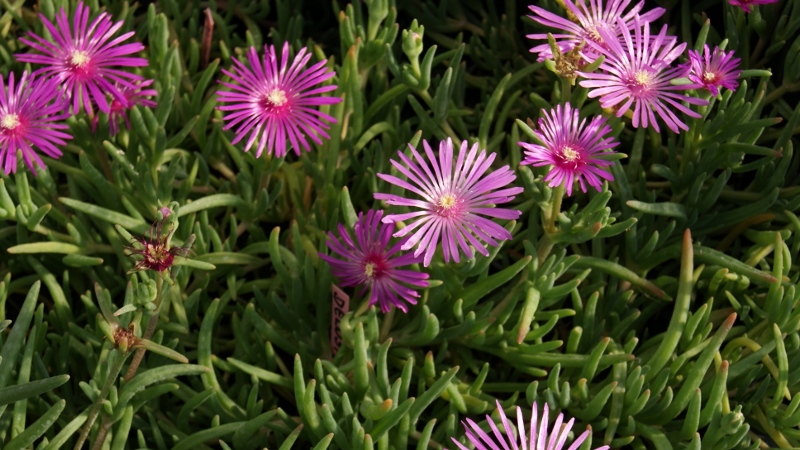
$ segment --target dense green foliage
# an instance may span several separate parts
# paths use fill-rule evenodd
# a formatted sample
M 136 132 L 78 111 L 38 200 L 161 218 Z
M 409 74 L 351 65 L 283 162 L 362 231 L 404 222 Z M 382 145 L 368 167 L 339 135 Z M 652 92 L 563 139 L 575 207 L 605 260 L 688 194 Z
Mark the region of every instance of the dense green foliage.
M 110 138 L 103 119 L 95 133 L 84 114 L 69 120 L 74 140 L 36 176 L 23 168 L 0 180 L 0 321 L 2 349 L 0 367 L 0 448 L 72 448 L 96 402 L 98 415 L 84 448 L 137 449 L 358 449 L 453 448 L 450 437 L 463 437 L 460 420 L 494 412 L 496 398 L 507 408 L 538 401 L 577 419 L 577 431 L 592 425 L 592 439 L 582 448 L 733 449 L 800 446 L 800 271 L 795 260 L 800 249 L 800 155 L 793 154 L 800 125 L 800 2 L 785 0 L 747 14 L 718 0 L 659 0 L 671 32 L 694 48 L 727 40 L 746 70 L 736 92 L 724 91 L 683 134 L 636 129 L 605 111 L 627 157 L 615 162 L 607 189 L 566 197 L 554 215 L 553 190 L 541 182 L 547 168 L 520 167 L 520 141 L 528 141 L 541 110 L 568 99 L 586 115 L 605 113 L 583 88 L 560 79 L 526 51 L 533 44 L 523 36 L 540 27 L 524 17 L 527 5 L 513 0 L 321 2 L 306 0 L 124 2 L 89 0 L 93 13 L 105 9 L 146 45 L 144 77 L 156 79 L 158 107 L 131 110 L 131 130 Z M 341 324 L 344 346 L 331 358 L 330 337 L 332 274 L 317 252 L 327 252 L 325 233 L 370 208 L 384 208 L 371 194 L 396 191 L 374 174 L 393 173 L 388 160 L 408 144 L 448 138 L 478 142 L 517 171 L 517 183 L 526 189 L 512 204 L 523 216 L 507 225 L 515 237 L 486 256 L 446 265 L 439 256 L 427 270 L 434 281 L 408 314 L 362 308 L 358 296 Z M 295 52 L 308 45 L 316 61 L 327 59 L 343 102 L 326 108 L 337 120 L 329 140 L 300 156 L 254 158 L 224 130 L 215 95 L 222 70 L 249 47 L 288 42 Z M 174 246 L 194 244 L 164 282 L 152 271 L 127 272 L 136 264 L 126 251 L 132 236 L 146 235 L 164 205 L 173 207 Z M 68 0 L 9 1 L 0 4 L 0 73 L 24 70 L 12 54 L 28 50 L 16 39 L 28 29 L 43 33 L 36 11 L 52 18 Z M 128 326 L 141 337 L 156 306 L 160 318 L 141 365 L 132 380 L 117 379 L 133 359 Z M 210 41 L 202 40 L 207 8 L 214 25 Z M 541 5 L 561 14 L 559 2 L 546 0 Z

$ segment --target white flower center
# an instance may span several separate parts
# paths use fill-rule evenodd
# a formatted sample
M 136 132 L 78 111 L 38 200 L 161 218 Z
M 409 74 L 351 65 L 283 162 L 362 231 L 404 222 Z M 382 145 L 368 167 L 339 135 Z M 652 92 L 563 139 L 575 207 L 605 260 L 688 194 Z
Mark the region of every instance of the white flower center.
M 20 121 L 18 115 L 13 113 L 5 115 L 0 122 L 0 127 L 9 130 L 13 130 L 20 125 Z
M 717 77 L 715 73 L 707 71 L 705 71 L 702 76 L 703 80 L 704 81 L 708 83 L 712 83 L 716 81 Z
M 77 67 L 83 67 L 88 64 L 90 58 L 87 52 L 79 50 L 73 52 L 70 58 L 70 63 Z

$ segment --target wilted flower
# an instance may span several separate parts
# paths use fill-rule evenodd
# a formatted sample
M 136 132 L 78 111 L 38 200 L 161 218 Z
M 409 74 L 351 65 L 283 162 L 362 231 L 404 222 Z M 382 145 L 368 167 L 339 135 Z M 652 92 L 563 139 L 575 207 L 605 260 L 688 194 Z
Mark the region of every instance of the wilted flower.
M 511 239 L 510 232 L 486 217 L 513 220 L 519 218 L 520 211 L 493 207 L 498 204 L 509 202 L 522 191 L 521 187 L 504 188 L 517 177 L 508 165 L 487 174 L 496 155 L 482 150 L 478 153 L 478 143 L 474 144 L 467 153 L 467 140 L 462 142 L 457 159 L 454 158 L 452 139 L 440 142 L 438 161 L 427 141 L 423 141 L 427 161 L 413 146 L 409 146 L 415 160 L 410 159 L 401 152 L 397 152 L 401 162 L 391 160 L 392 165 L 409 180 L 408 181 L 386 174 L 377 174 L 381 179 L 417 194 L 422 199 L 411 199 L 384 193 L 374 193 L 374 198 L 386 201 L 389 205 L 408 206 L 419 210 L 409 213 L 388 215 L 382 220 L 387 223 L 416 219 L 394 235 L 400 237 L 413 233 L 401 249 L 406 250 L 416 246 L 415 257 L 424 253 L 424 266 L 430 265 L 441 235 L 444 258 L 447 263 L 452 258 L 459 263 L 459 247 L 469 259 L 474 256 L 469 244 L 486 257 L 489 253 L 485 245 L 498 246 L 498 241 Z
M 381 222 L 383 211 L 369 210 L 365 216 L 363 212 L 359 214 L 358 219 L 354 227 L 355 241 L 344 225 L 339 224 L 339 238 L 329 231 L 328 248 L 344 259 L 339 259 L 320 253 L 320 257 L 330 264 L 333 275 L 339 279 L 343 286 L 363 286 L 360 296 L 369 288 L 369 305 L 379 302 L 383 312 L 387 312 L 394 306 L 407 313 L 408 308 L 406 303 L 415 304 L 419 294 L 413 287 L 428 287 L 428 274 L 406 269 L 399 269 L 401 267 L 420 262 L 420 258 L 409 253 L 400 254 L 401 247 L 407 239 L 402 239 L 390 246 L 392 226 Z
M 43 54 L 28 53 L 15 55 L 19 61 L 45 65 L 34 73 L 55 77 L 72 101 L 72 112 L 77 113 L 83 107 L 90 116 L 94 116 L 93 101 L 103 113 L 108 113 L 112 110 L 106 95 L 124 103 L 125 97 L 118 86 L 128 86 L 133 89 L 132 82 L 142 80 L 142 76 L 120 70 L 120 67 L 132 67 L 145 66 L 149 63 L 143 58 L 126 56 L 143 50 L 144 46 L 138 42 L 123 44 L 124 41 L 134 35 L 133 31 L 114 38 L 115 33 L 122 27 L 123 22 L 112 23 L 110 16 L 106 13 L 101 13 L 89 24 L 89 7 L 80 2 L 71 23 L 63 7 L 56 16 L 56 26 L 40 14 L 42 22 L 55 41 L 51 42 L 33 33 L 29 33 L 30 39 L 20 37 L 20 41 Z
M 633 20 L 644 7 L 644 0 L 638 3 L 625 13 L 632 0 L 589 0 L 589 5 L 583 0 L 578 0 L 577 5 L 570 0 L 563 0 L 564 5 L 571 20 L 564 18 L 535 5 L 529 5 L 529 9 L 534 13 L 529 17 L 543 25 L 561 30 L 567 33 L 553 35 L 560 50 L 564 54 L 575 48 L 580 46 L 582 42 L 591 41 L 602 46 L 605 38 L 600 34 L 598 30 L 606 30 L 609 36 L 614 36 L 614 40 L 618 40 L 622 32 L 620 28 L 631 29 L 634 25 Z M 530 49 L 532 53 L 538 53 L 538 62 L 554 57 L 550 45 L 546 42 Z M 664 8 L 658 7 L 638 16 L 640 20 L 647 22 L 655 20 L 665 13 Z M 584 56 L 591 62 L 599 56 L 598 51 L 584 47 Z M 528 39 L 548 40 L 547 34 L 529 34 Z
M 717 47 L 711 53 L 708 45 L 704 45 L 704 48 L 702 56 L 698 51 L 689 50 L 689 61 L 686 65 L 690 70 L 688 77 L 693 82 L 709 91 L 715 96 L 719 95 L 719 87 L 721 86 L 734 91 L 738 86 L 738 78 L 741 72 L 738 68 L 740 60 L 739 58 L 734 58 L 734 51 L 726 52 Z
M 152 108 L 156 106 L 156 102 L 148 97 L 156 96 L 159 93 L 153 89 L 144 89 L 152 84 L 154 80 L 148 80 L 139 82 L 132 86 L 117 86 L 124 99 L 121 101 L 115 98 L 111 99 L 110 109 L 108 116 L 109 134 L 113 137 L 119 132 L 119 119 L 122 118 L 126 124 L 126 128 L 130 129 L 130 122 L 126 112 L 136 105 L 140 105 Z M 92 129 L 94 130 L 99 121 L 99 117 L 95 116 L 92 121 Z
M 16 85 L 13 72 L 9 74 L 8 86 L 6 90 L 4 77 L 0 76 L 0 158 L 5 175 L 17 171 L 17 151 L 20 150 L 26 166 L 36 175 L 35 166 L 44 168 L 45 164 L 34 148 L 53 158 L 58 158 L 63 154 L 57 145 L 65 145 L 67 140 L 73 137 L 62 131 L 70 127 L 64 123 L 59 123 L 70 116 L 65 110 L 66 101 L 59 91 L 57 83 L 53 80 L 34 76 L 24 72 Z
M 729 0 L 729 3 L 733 6 L 737 6 L 741 8 L 748 13 L 752 12 L 751 7 L 756 6 L 776 3 L 780 0 Z
M 234 145 L 250 133 L 245 146 L 246 152 L 257 142 L 256 158 L 265 150 L 279 158 L 287 153 L 287 138 L 296 154 L 300 155 L 300 146 L 310 151 L 306 136 L 318 144 L 322 143 L 320 137 L 329 138 L 325 130 L 330 126 L 325 122 L 336 123 L 335 118 L 318 110 L 317 106 L 342 102 L 341 98 L 318 96 L 323 93 L 335 90 L 338 86 L 332 85 L 311 88 L 335 76 L 334 72 L 327 69 L 325 60 L 318 62 L 308 69 L 303 68 L 311 57 L 306 48 L 301 49 L 289 65 L 289 45 L 286 41 L 279 62 L 274 46 L 265 44 L 263 62 L 258 57 L 256 47 L 251 47 L 247 53 L 248 67 L 237 59 L 233 60 L 233 73 L 223 69 L 223 73 L 231 78 L 235 83 L 218 81 L 232 91 L 218 91 L 218 101 L 232 104 L 218 107 L 221 111 L 231 112 L 223 118 L 227 123 L 223 129 L 227 130 L 237 126 Z
M 677 92 L 691 89 L 692 85 L 671 85 L 671 80 L 686 76 L 686 67 L 670 67 L 671 63 L 682 54 L 686 44 L 675 45 L 675 40 L 666 36 L 667 25 L 662 28 L 660 33 L 651 39 L 649 23 L 634 18 L 634 34 L 620 21 L 618 26 L 622 29 L 623 43 L 618 42 L 613 35 L 605 30 L 598 30 L 604 38 L 605 45 L 601 46 L 591 41 L 588 44 L 607 57 L 599 68 L 605 73 L 597 72 L 591 73 L 577 72 L 587 80 L 581 80 L 580 85 L 590 89 L 588 96 L 592 98 L 599 97 L 601 106 L 605 108 L 618 107 L 617 116 L 621 118 L 633 105 L 632 124 L 635 128 L 653 126 L 654 130 L 659 131 L 656 115 L 660 116 L 672 131 L 678 133 L 680 129 L 688 130 L 688 126 L 671 110 L 670 106 L 679 110 L 691 117 L 700 118 L 699 114 L 680 103 L 685 102 L 696 105 L 708 105 L 707 101 Z
M 562 423 L 564 419 L 563 413 L 558 415 L 552 428 L 552 434 L 548 437 L 549 431 L 548 422 L 549 408 L 545 402 L 541 421 L 538 420 L 537 403 L 533 402 L 529 433 L 530 437 L 526 436 L 524 419 L 521 408 L 517 406 L 517 432 L 509 422 L 499 401 L 497 401 L 497 409 L 504 429 L 499 429 L 490 416 L 486 416 L 487 422 L 491 428 L 493 436 L 491 436 L 480 428 L 473 420 L 467 419 L 463 423 L 467 438 L 477 449 L 508 450 L 563 450 L 575 420 L 571 418 L 566 424 Z M 586 430 L 574 440 L 568 450 L 576 450 L 588 437 L 590 430 Z M 452 439 L 460 450 L 468 450 L 469 449 L 452 437 Z M 610 447 L 605 445 L 594 450 L 606 450 Z
M 165 231 L 164 226 L 168 221 L 166 214 L 152 226 L 149 232 L 149 236 L 134 237 L 135 245 L 127 248 L 131 255 L 138 255 L 142 259 L 137 259 L 135 266 L 128 272 L 130 273 L 142 270 L 152 270 L 158 272 L 162 272 L 171 268 L 174 262 L 175 256 L 185 256 L 189 252 L 189 248 L 172 246 L 171 239 L 174 229 L 171 227 Z
M 571 195 L 573 183 L 578 180 L 583 192 L 587 192 L 586 183 L 599 191 L 602 187 L 602 179 L 613 181 L 613 176 L 604 168 L 610 166 L 613 162 L 598 158 L 598 155 L 620 144 L 614 138 L 605 136 L 612 131 L 602 116 L 595 116 L 587 126 L 586 119 L 580 120 L 579 111 L 573 108 L 567 103 L 563 108 L 560 104 L 554 109 L 544 112 L 544 117 L 538 120 L 539 128 L 535 133 L 545 145 L 518 142 L 525 150 L 526 158 L 520 163 L 538 166 L 551 165 L 553 169 L 544 177 L 551 187 L 562 185 L 566 187 L 567 195 Z

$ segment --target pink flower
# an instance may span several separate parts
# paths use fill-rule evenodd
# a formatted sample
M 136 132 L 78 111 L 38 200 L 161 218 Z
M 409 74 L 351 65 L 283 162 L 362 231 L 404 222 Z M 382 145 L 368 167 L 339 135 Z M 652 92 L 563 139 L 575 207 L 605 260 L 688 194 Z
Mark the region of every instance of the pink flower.
M 575 19 L 569 20 L 534 5 L 528 5 L 533 14 L 530 18 L 543 25 L 561 30 L 567 34 L 553 34 L 559 48 L 565 53 L 580 45 L 583 41 L 591 41 L 603 46 L 604 39 L 598 31 L 604 30 L 617 41 L 621 36 L 621 28 L 631 29 L 634 25 L 633 20 L 645 6 L 642 0 L 627 12 L 625 12 L 632 0 L 609 0 L 605 6 L 606 0 L 590 0 L 587 7 L 585 0 L 578 0 L 577 5 L 570 0 L 563 0 L 567 10 L 567 14 Z M 530 39 L 544 39 L 545 43 L 531 48 L 530 52 L 539 54 L 537 60 L 541 61 L 553 57 L 546 33 L 526 35 Z M 655 20 L 665 13 L 665 9 L 659 7 L 651 10 L 639 16 L 641 20 L 647 22 Z M 595 49 L 584 47 L 584 56 L 590 63 L 600 55 Z
M 498 428 L 491 416 L 487 415 L 486 420 L 492 431 L 493 437 L 485 432 L 477 423 L 470 419 L 463 423 L 467 438 L 475 448 L 483 449 L 490 448 L 494 450 L 511 450 L 563 450 L 575 420 L 571 418 L 565 425 L 563 412 L 558 415 L 552 428 L 552 432 L 548 440 L 549 426 L 548 420 L 549 410 L 547 403 L 545 403 L 541 421 L 538 420 L 537 403 L 533 402 L 529 432 L 530 438 L 526 436 L 524 418 L 521 408 L 517 407 L 517 431 L 509 421 L 499 401 L 497 401 L 497 410 L 500 416 L 503 426 L 502 430 Z M 573 441 L 568 450 L 577 450 L 590 434 L 588 429 Z M 454 438 L 451 438 L 460 450 L 469 450 Z M 594 450 L 606 450 L 610 447 L 604 445 Z
M 130 130 L 130 122 L 126 112 L 134 106 L 140 105 L 152 108 L 156 106 L 156 102 L 148 98 L 159 95 L 157 91 L 153 89 L 144 89 L 152 84 L 155 80 L 145 80 L 147 81 L 137 82 L 133 87 L 125 86 L 116 86 L 123 97 L 123 101 L 113 98 L 110 105 L 110 110 L 108 114 L 108 123 L 110 136 L 115 136 L 119 130 L 119 119 L 122 118 L 126 124 L 126 128 Z M 94 131 L 99 121 L 99 117 L 95 116 L 92 120 L 92 130 Z
M 725 52 L 717 47 L 711 53 L 707 44 L 704 49 L 702 56 L 698 51 L 689 50 L 689 62 L 684 66 L 690 69 L 688 77 L 692 81 L 699 87 L 705 88 L 715 96 L 719 96 L 719 87 L 721 86 L 734 91 L 738 86 L 738 78 L 741 72 L 738 68 L 740 60 L 739 58 L 734 58 L 734 51 Z
M 410 199 L 395 195 L 382 193 L 374 193 L 374 198 L 386 201 L 388 205 L 407 206 L 418 210 L 413 212 L 386 216 L 383 221 L 388 223 L 416 219 L 395 234 L 398 238 L 413 233 L 401 249 L 406 250 L 416 247 L 414 256 L 424 255 L 424 266 L 430 265 L 441 235 L 445 262 L 449 262 L 451 257 L 459 263 L 459 247 L 469 259 L 474 256 L 470 244 L 481 254 L 488 256 L 488 251 L 485 245 L 498 246 L 498 241 L 510 239 L 511 235 L 506 229 L 486 217 L 513 220 L 519 218 L 520 211 L 493 207 L 498 204 L 509 202 L 522 191 L 521 187 L 504 188 L 516 178 L 512 170 L 507 165 L 493 172 L 486 174 L 495 158 L 495 153 L 487 155 L 485 150 L 478 151 L 477 142 L 467 153 L 467 141 L 463 141 L 456 161 L 453 156 L 453 144 L 450 138 L 440 143 L 438 161 L 427 141 L 423 141 L 427 160 L 413 146 L 409 146 L 415 160 L 410 159 L 401 152 L 397 152 L 401 162 L 391 160 L 392 165 L 409 180 L 408 181 L 386 174 L 378 174 L 379 178 L 417 194 L 422 199 Z
M 331 265 L 332 274 L 339 279 L 343 286 L 363 286 L 360 296 L 368 289 L 370 290 L 369 301 L 370 305 L 379 302 L 384 313 L 389 311 L 393 305 L 405 312 L 409 311 L 406 303 L 416 304 L 419 294 L 413 287 L 428 287 L 428 274 L 399 268 L 420 262 L 420 258 L 409 254 L 398 254 L 405 240 L 401 240 L 390 246 L 392 226 L 381 222 L 383 211 L 368 210 L 366 216 L 361 212 L 354 227 L 355 241 L 344 225 L 339 225 L 339 238 L 329 231 L 328 248 L 344 259 L 339 259 L 320 253 L 320 257 Z
M 273 45 L 266 46 L 262 64 L 255 47 L 251 47 L 247 53 L 250 69 L 238 60 L 233 60 L 235 70 L 231 72 L 223 69 L 223 73 L 231 78 L 235 83 L 218 81 L 232 91 L 218 91 L 218 101 L 233 104 L 218 107 L 219 110 L 232 112 L 223 118 L 227 123 L 223 129 L 227 130 L 237 126 L 234 145 L 250 133 L 245 148 L 247 152 L 258 140 L 256 158 L 265 150 L 279 158 L 287 153 L 287 137 L 296 154 L 300 155 L 300 146 L 310 151 L 306 135 L 318 144 L 322 143 L 319 135 L 329 140 L 329 135 L 324 131 L 330 127 L 326 122 L 337 123 L 335 118 L 316 109 L 320 105 L 340 103 L 342 99 L 337 97 L 322 97 L 318 95 L 335 90 L 338 86 L 332 85 L 311 88 L 335 76 L 334 72 L 327 69 L 325 60 L 318 62 L 308 69 L 304 69 L 311 56 L 304 47 L 290 63 L 288 42 L 283 45 L 282 55 L 279 62 Z
M 736 6 L 741 7 L 744 11 L 748 13 L 752 12 L 750 8 L 753 6 L 763 5 L 776 3 L 780 0 L 729 0 L 729 2 L 732 6 Z
M 93 101 L 103 113 L 110 113 L 111 107 L 106 98 L 107 94 L 120 101 L 124 101 L 124 95 L 115 84 L 130 87 L 134 81 L 141 80 L 142 76 L 120 70 L 120 67 L 147 66 L 148 61 L 143 58 L 126 56 L 143 50 L 144 46 L 138 42 L 123 44 L 121 43 L 134 35 L 133 31 L 114 38 L 115 33 L 122 27 L 123 22 L 112 23 L 110 16 L 106 13 L 101 13 L 89 24 L 89 8 L 80 1 L 71 24 L 63 7 L 56 16 L 56 26 L 40 14 L 41 19 L 46 29 L 53 37 L 55 44 L 33 33 L 29 33 L 30 40 L 23 37 L 19 40 L 43 54 L 15 54 L 19 61 L 45 65 L 35 72 L 55 77 L 72 101 L 72 112 L 75 114 L 83 107 L 90 116 L 94 116 Z
M 544 112 L 544 117 L 538 120 L 539 129 L 534 131 L 545 145 L 519 143 L 525 150 L 526 158 L 520 163 L 536 166 L 552 165 L 551 171 L 543 178 L 552 187 L 564 184 L 567 195 L 571 195 L 573 183 L 577 178 L 583 192 L 587 191 L 586 183 L 600 191 L 602 187 L 602 179 L 613 181 L 613 177 L 605 168 L 613 163 L 596 156 L 620 144 L 614 138 L 605 136 L 612 131 L 602 116 L 595 116 L 587 126 L 586 119 L 580 120 L 579 111 L 566 104 Z
M 670 80 L 686 76 L 686 67 L 670 67 L 671 63 L 682 54 L 686 44 L 681 44 L 675 47 L 675 40 L 667 37 L 665 24 L 659 34 L 651 39 L 649 24 L 634 17 L 634 32 L 633 36 L 620 20 L 619 25 L 622 29 L 623 43 L 617 42 L 612 35 L 601 29 L 600 34 L 604 37 L 605 47 L 590 41 L 589 45 L 605 55 L 606 59 L 600 67 L 601 72 L 590 73 L 576 72 L 587 80 L 580 81 L 581 86 L 591 89 L 588 96 L 592 98 L 600 97 L 600 103 L 603 108 L 617 107 L 617 116 L 621 117 L 633 106 L 632 124 L 635 128 L 652 126 L 656 131 L 660 131 L 656 119 L 656 114 L 665 122 L 671 131 L 678 133 L 680 129 L 688 130 L 688 126 L 668 107 L 672 107 L 691 117 L 700 118 L 699 114 L 680 103 L 685 102 L 696 105 L 707 105 L 708 101 L 676 92 L 694 88 L 692 85 L 671 85 Z
M 70 116 L 66 111 L 67 101 L 58 90 L 58 84 L 55 80 L 37 77 L 23 72 L 18 84 L 15 84 L 14 73 L 9 74 L 8 89 L 6 89 L 4 78 L 0 75 L 0 159 L 5 174 L 16 172 L 17 164 L 17 150 L 21 151 L 26 166 L 36 175 L 35 166 L 45 167 L 43 160 L 34 150 L 34 146 L 46 155 L 57 159 L 63 154 L 57 145 L 67 145 L 65 140 L 73 138 L 63 131 L 70 127 L 62 122 Z

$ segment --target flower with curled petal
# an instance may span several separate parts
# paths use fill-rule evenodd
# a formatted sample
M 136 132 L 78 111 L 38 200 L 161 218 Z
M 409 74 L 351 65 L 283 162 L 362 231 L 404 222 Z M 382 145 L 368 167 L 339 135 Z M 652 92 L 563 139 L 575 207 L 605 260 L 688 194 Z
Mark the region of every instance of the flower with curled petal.
M 406 250 L 416 247 L 415 257 L 424 253 L 424 266 L 429 265 L 441 238 L 445 262 L 454 261 L 459 263 L 461 250 L 469 258 L 473 257 L 471 246 L 481 254 L 488 256 L 486 245 L 498 246 L 500 241 L 510 239 L 511 233 L 489 218 L 514 220 L 520 217 L 520 211 L 493 207 L 510 201 L 522 191 L 521 187 L 505 187 L 517 178 L 508 165 L 487 174 L 497 154 L 481 150 L 479 154 L 477 142 L 467 151 L 468 143 L 463 140 L 456 159 L 454 158 L 452 139 L 440 142 L 438 159 L 434 154 L 428 142 L 423 140 L 426 158 L 422 156 L 413 146 L 408 145 L 414 160 L 398 151 L 400 161 L 390 160 L 392 164 L 408 181 L 389 174 L 378 174 L 379 178 L 412 192 L 421 198 L 414 199 L 383 193 L 374 193 L 374 198 L 385 201 L 390 205 L 411 207 L 418 210 L 412 212 L 385 216 L 383 222 L 396 222 L 414 219 L 411 223 L 394 234 L 398 237 L 412 235 L 401 249 Z

